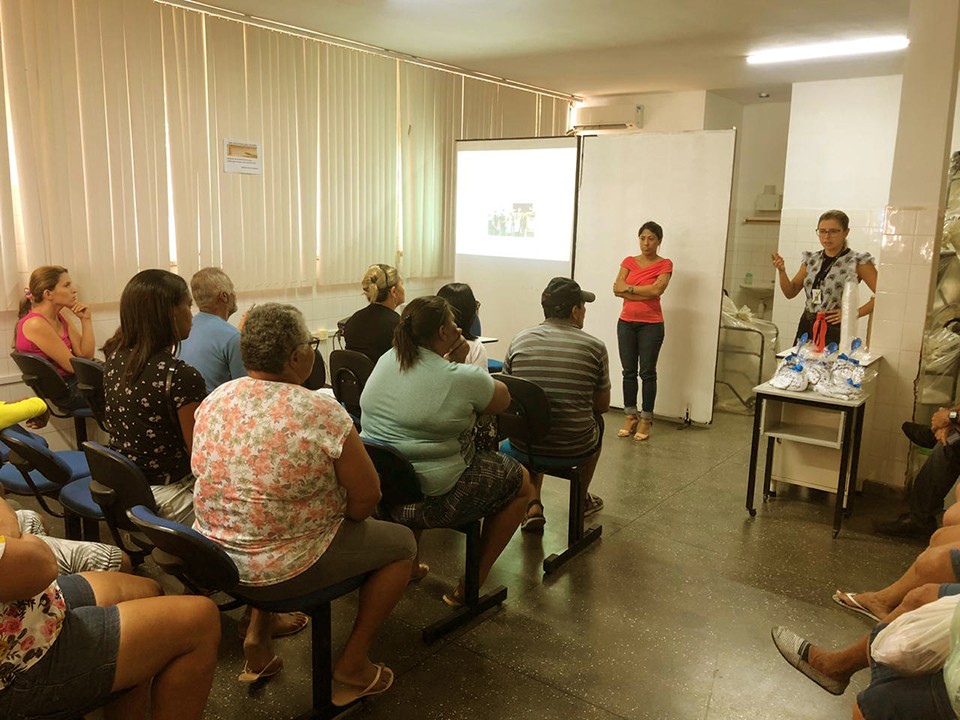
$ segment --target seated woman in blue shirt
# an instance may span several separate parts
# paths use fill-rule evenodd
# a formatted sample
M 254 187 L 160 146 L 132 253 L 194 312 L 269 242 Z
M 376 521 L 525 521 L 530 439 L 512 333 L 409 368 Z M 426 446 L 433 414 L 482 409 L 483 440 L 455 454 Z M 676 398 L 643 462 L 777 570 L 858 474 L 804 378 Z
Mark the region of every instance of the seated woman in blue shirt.
M 405 307 L 394 337 L 394 347 L 380 358 L 364 389 L 360 402 L 363 414 L 363 436 L 389 443 L 410 460 L 416 470 L 424 500 L 390 509 L 391 518 L 416 530 L 440 527 L 455 527 L 483 517 L 480 565 L 481 585 L 523 518 L 532 493 L 528 472 L 517 462 L 499 452 L 478 452 L 474 446 L 472 430 L 478 415 L 501 413 L 511 402 L 508 388 L 477 366 L 464 364 L 469 348 L 455 322 L 450 305 L 442 298 L 430 296 L 415 299 Z M 463 580 L 443 600 L 455 608 L 463 604 Z

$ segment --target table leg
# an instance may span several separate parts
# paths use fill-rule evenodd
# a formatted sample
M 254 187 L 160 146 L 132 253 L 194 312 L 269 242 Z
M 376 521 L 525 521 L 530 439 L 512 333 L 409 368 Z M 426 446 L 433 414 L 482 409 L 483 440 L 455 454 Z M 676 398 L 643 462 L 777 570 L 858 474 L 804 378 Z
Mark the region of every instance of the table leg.
M 840 456 L 841 456 L 834 516 L 834 538 L 838 535 L 841 527 L 846 487 L 849 451 L 854 421 L 852 414 L 856 409 L 850 408 L 841 411 L 843 416 L 843 437 Z
M 763 403 L 763 395 L 757 394 L 754 410 L 754 418 L 750 458 L 746 499 L 746 507 L 751 517 L 756 516 L 756 511 L 754 505 L 754 500 L 756 480 L 756 473 L 760 436 L 760 431 Z
M 851 464 L 849 484 L 849 492 L 846 507 L 846 516 L 849 517 L 852 515 L 857 488 L 858 471 L 863 422 L 865 411 L 865 403 L 859 406 L 856 410 L 856 417 L 853 435 Z
M 774 437 L 769 437 L 767 442 L 765 460 L 763 483 L 763 497 L 765 502 L 771 496 L 775 497 L 776 493 L 770 490 L 772 470 L 776 440 Z

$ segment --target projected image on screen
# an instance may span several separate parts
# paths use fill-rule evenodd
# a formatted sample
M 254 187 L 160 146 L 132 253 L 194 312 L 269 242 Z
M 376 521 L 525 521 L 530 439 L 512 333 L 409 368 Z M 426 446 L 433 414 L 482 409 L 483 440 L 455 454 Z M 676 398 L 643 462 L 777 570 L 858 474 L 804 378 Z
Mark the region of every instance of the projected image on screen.
M 535 214 L 532 203 L 514 203 L 511 210 L 496 210 L 488 216 L 487 227 L 487 233 L 491 236 L 514 237 L 535 237 L 534 224 Z
M 456 253 L 460 255 L 475 255 L 564 261 L 570 259 L 572 247 L 576 161 L 576 142 L 561 138 L 551 142 L 559 146 L 545 147 L 541 139 L 530 141 L 504 141 L 460 142 L 457 147 L 457 198 Z M 541 147 L 531 147 L 531 143 L 538 143 Z

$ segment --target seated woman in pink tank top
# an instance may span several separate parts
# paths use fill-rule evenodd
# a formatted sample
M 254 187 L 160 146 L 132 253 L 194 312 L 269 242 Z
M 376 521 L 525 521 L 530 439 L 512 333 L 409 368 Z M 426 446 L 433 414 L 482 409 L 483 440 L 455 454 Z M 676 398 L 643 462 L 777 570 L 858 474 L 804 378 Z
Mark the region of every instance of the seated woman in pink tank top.
M 33 270 L 20 307 L 19 318 L 15 333 L 15 348 L 17 352 L 36 354 L 50 361 L 67 382 L 76 397 L 78 407 L 85 407 L 85 402 L 75 391 L 75 381 L 70 360 L 74 357 L 93 358 L 95 350 L 94 333 L 90 308 L 77 301 L 77 288 L 73 285 L 66 268 L 58 266 L 43 266 Z M 64 312 L 65 308 L 80 320 L 81 327 L 79 333 Z

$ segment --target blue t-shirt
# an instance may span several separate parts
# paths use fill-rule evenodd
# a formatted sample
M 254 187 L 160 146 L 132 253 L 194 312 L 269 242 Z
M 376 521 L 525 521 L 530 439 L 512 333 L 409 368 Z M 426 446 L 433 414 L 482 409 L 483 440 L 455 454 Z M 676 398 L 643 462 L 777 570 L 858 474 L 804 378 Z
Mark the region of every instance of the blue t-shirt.
M 422 493 L 432 496 L 443 495 L 451 489 L 473 459 L 474 449 L 471 431 L 478 413 L 489 405 L 494 396 L 494 382 L 488 372 L 476 366 L 450 362 L 433 352 L 421 348 L 418 362 L 411 368 L 401 372 L 396 351 L 392 349 L 380 358 L 365 385 L 360 401 L 362 413 L 362 436 L 389 443 L 411 461 L 419 477 Z
M 211 392 L 220 385 L 231 380 L 248 376 L 241 359 L 240 346 L 240 330 L 218 316 L 200 311 L 193 319 L 193 324 L 189 337 L 181 343 L 179 358 L 199 371 L 205 382 L 207 393 Z

